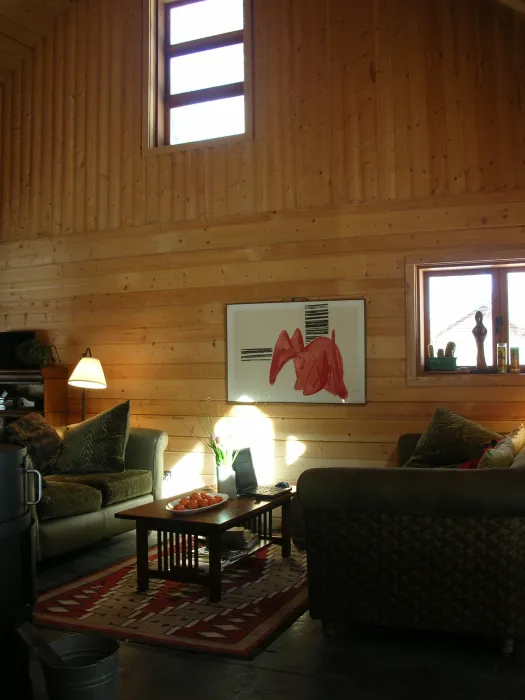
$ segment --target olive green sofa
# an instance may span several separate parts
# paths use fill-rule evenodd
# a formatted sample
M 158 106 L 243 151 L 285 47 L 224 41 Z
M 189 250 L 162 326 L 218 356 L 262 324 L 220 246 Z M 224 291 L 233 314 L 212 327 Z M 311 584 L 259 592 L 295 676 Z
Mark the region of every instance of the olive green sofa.
M 125 470 L 121 472 L 74 475 L 59 474 L 46 476 L 41 501 L 33 510 L 37 533 L 37 559 L 42 560 L 72 551 L 125 532 L 134 528 L 134 522 L 115 518 L 115 514 L 123 510 L 151 502 L 162 497 L 163 466 L 163 454 L 168 442 L 167 433 L 157 430 L 131 427 L 125 453 Z M 65 427 L 56 429 L 63 438 Z
M 345 468 L 324 468 L 307 470 L 299 478 L 297 492 L 304 522 L 308 569 L 309 601 L 311 616 L 327 624 L 328 628 L 337 623 L 367 623 L 416 629 L 480 634 L 499 637 L 506 653 L 512 652 L 513 639 L 525 633 L 525 470 L 505 469 L 466 470 L 448 469 Z M 398 442 L 399 465 L 404 464 L 414 448 L 419 435 L 404 435 Z

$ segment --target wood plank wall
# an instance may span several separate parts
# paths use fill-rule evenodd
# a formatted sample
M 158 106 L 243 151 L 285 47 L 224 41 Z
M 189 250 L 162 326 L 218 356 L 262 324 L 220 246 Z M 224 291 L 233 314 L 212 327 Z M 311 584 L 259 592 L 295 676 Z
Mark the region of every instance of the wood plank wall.
M 496 377 L 486 378 L 478 387 L 408 388 L 405 382 L 405 324 L 404 257 L 426 251 L 521 246 L 525 227 L 525 21 L 489 0 L 372 0 L 254 0 L 255 139 L 251 142 L 145 157 L 141 152 L 142 0 L 80 0 L 4 88 L 1 113 L 2 193 L 0 268 L 0 329 L 35 328 L 57 346 L 62 360 L 74 366 L 87 344 L 102 361 L 109 389 L 87 394 L 90 414 L 130 397 L 135 425 L 165 428 L 171 437 L 165 467 L 175 470 L 174 490 L 213 481 L 213 464 L 182 423 L 198 429 L 196 399 L 225 399 L 225 303 L 301 298 L 367 298 L 367 406 L 271 405 L 254 411 L 256 432 L 269 438 L 269 478 L 293 480 L 308 466 L 393 464 L 396 437 L 402 432 L 422 429 L 436 406 L 442 403 L 496 428 L 512 427 L 525 413 L 521 388 L 499 385 Z M 78 408 L 78 394 L 70 394 L 71 420 Z

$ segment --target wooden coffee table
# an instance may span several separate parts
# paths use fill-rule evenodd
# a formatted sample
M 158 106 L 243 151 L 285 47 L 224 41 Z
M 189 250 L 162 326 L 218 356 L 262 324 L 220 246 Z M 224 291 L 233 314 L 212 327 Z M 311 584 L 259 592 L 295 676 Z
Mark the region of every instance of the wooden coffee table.
M 273 543 L 281 544 L 283 558 L 291 555 L 291 504 L 292 492 L 286 492 L 270 500 L 257 500 L 252 497 L 240 497 L 201 513 L 179 515 L 166 510 L 166 504 L 178 497 L 172 497 L 117 513 L 114 517 L 136 521 L 137 584 L 139 593 L 148 590 L 150 579 L 161 579 L 195 583 L 210 587 L 210 601 L 217 602 L 221 600 L 221 573 L 228 564 L 221 564 L 222 533 L 235 526 L 244 526 L 258 535 L 260 541 L 246 551 L 236 562 Z M 198 535 L 208 537 L 209 561 L 209 571 L 204 571 L 199 566 L 198 548 L 196 544 Z M 155 569 L 149 568 L 148 551 L 148 534 L 150 530 L 157 531 L 157 565 Z M 272 535 L 272 513 L 279 506 L 282 510 L 282 533 L 280 537 Z

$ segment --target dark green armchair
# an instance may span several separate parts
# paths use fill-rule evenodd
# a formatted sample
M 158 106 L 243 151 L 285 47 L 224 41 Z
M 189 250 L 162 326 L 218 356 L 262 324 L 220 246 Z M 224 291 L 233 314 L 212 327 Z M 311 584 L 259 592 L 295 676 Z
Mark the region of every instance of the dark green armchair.
M 298 503 L 303 512 L 307 553 L 310 609 L 312 617 L 327 623 L 347 622 L 490 635 L 501 639 L 504 652 L 512 653 L 513 639 L 525 633 L 525 470 L 475 470 L 368 468 L 326 468 L 304 471 L 298 482 Z M 418 435 L 399 438 L 399 464 L 404 463 L 412 451 Z

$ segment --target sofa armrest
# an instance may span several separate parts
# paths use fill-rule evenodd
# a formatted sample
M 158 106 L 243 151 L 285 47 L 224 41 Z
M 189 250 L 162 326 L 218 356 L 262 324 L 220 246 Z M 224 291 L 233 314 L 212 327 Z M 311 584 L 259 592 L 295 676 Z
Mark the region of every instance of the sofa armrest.
M 316 468 L 305 471 L 298 480 L 297 492 L 300 504 L 304 509 L 345 510 L 355 513 L 387 513 L 398 515 L 511 517 L 525 517 L 525 470 L 501 469 L 481 470 L 368 468 Z
M 125 453 L 125 468 L 129 470 L 133 469 L 142 470 L 148 469 L 152 472 L 153 480 L 153 495 L 155 500 L 162 499 L 162 487 L 164 471 L 164 464 L 163 455 L 168 443 L 168 437 L 167 433 L 154 429 L 131 427 L 129 433 L 129 437 Z

